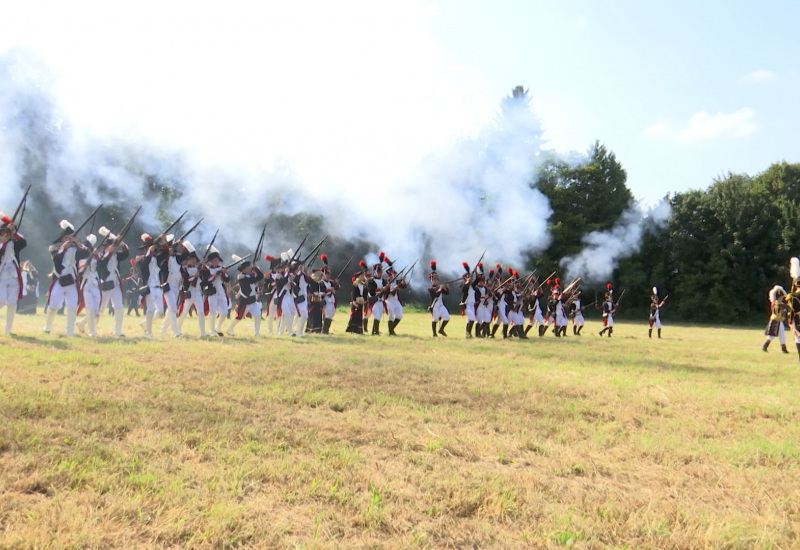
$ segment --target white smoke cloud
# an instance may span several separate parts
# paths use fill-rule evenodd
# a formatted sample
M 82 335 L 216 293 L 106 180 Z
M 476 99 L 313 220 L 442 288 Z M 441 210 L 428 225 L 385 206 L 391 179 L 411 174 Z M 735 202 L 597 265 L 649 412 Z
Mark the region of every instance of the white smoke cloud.
M 580 277 L 585 284 L 598 284 L 610 281 L 620 260 L 628 257 L 639 251 L 645 234 L 655 229 L 664 227 L 670 218 L 671 208 L 667 200 L 663 200 L 648 210 L 637 204 L 625 211 L 615 225 L 609 231 L 595 231 L 584 236 L 583 240 L 585 247 L 579 254 L 562 259 L 560 263 L 570 280 Z
M 193 239 L 202 243 L 218 226 L 222 231 L 217 245 L 254 242 L 262 228 L 255 226 L 269 214 L 307 212 L 323 216 L 328 233 L 346 239 L 371 241 L 404 264 L 422 256 L 421 267 L 431 258 L 437 259 L 444 273 L 460 271 L 460 261 L 474 262 L 485 248 L 488 260 L 519 264 L 527 253 L 540 251 L 548 245 L 547 222 L 551 212 L 546 197 L 530 187 L 541 151 L 541 128 L 527 101 L 504 101 L 501 115 L 470 136 L 453 139 L 447 146 L 432 147 L 420 161 L 407 156 L 379 163 L 367 152 L 337 142 L 338 158 L 332 161 L 321 143 L 317 162 L 309 163 L 309 154 L 265 156 L 256 163 L 211 156 L 210 151 L 164 138 L 163 134 L 147 136 L 138 131 L 93 134 L 91 129 L 76 126 L 60 98 L 50 93 L 51 78 L 29 55 L 20 52 L 1 58 L 7 71 L 27 75 L 22 84 L 6 80 L 0 87 L 0 112 L 13 114 L 19 119 L 6 125 L 0 154 L 10 158 L 1 188 L 18 192 L 20 180 L 33 169 L 19 157 L 32 151 L 45 155 L 37 182 L 63 209 L 77 211 L 76 205 L 126 206 L 128 211 L 143 204 L 139 220 L 156 230 L 164 224 L 159 218 L 158 184 L 182 189 L 183 195 L 172 208 L 175 215 L 189 209 L 189 219 L 207 219 Z M 273 253 L 297 244 L 268 241 Z M 305 147 L 314 149 L 314 137 Z M 424 277 L 424 268 L 415 273 Z

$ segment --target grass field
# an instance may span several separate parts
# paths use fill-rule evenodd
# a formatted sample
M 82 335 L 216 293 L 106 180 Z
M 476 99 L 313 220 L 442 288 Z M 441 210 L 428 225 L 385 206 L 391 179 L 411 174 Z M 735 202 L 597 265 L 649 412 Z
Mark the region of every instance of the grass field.
M 793 343 L 785 356 L 776 342 L 763 354 L 761 331 L 667 326 L 662 340 L 648 339 L 646 325 L 618 324 L 612 339 L 597 337 L 598 323 L 590 323 L 582 338 L 514 340 L 464 340 L 462 319 L 453 317 L 447 338 L 432 339 L 427 315 L 407 315 L 396 338 L 344 335 L 345 315 L 334 321 L 335 335 L 301 338 L 139 339 L 135 318 L 126 318 L 126 339 L 63 338 L 63 316 L 50 336 L 40 333 L 43 318 L 17 317 L 17 337 L 0 336 L 0 548 L 525 548 L 800 548 L 800 433 L 797 408 L 800 368 Z M 100 333 L 111 333 L 111 318 L 102 318 Z M 243 336 L 249 327 L 243 322 L 236 331 Z

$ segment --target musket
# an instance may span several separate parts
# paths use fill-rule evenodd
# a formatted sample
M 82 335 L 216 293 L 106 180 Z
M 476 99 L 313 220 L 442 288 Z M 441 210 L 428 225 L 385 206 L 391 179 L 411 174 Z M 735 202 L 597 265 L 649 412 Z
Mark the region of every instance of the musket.
M 310 265 L 307 265 L 310 259 L 312 266 L 316 259 L 316 254 L 322 246 L 329 236 L 326 235 L 312 250 L 305 258 L 302 262 L 303 265 L 310 267 Z
M 198 222 L 182 235 L 176 242 L 185 240 L 200 224 L 204 219 L 205 218 L 201 218 Z
M 251 256 L 252 255 L 248 254 L 243 257 L 241 257 L 233 263 L 228 265 L 225 265 L 224 268 L 226 270 L 236 266 L 237 265 L 241 263 Z
M 542 282 L 536 287 L 536 291 L 540 290 L 548 280 L 556 274 L 556 270 L 549 275 L 549 276 L 542 280 Z
M 143 206 L 139 206 L 131 217 L 126 223 L 117 235 L 116 240 L 117 243 L 122 242 L 125 236 L 129 230 L 142 207 Z
M 447 281 L 443 283 L 439 283 L 439 286 L 443 286 L 448 285 L 452 283 L 457 282 L 466 278 L 466 276 L 461 276 L 459 278 Z
M 562 294 L 569 292 L 572 288 L 572 287 L 577 286 L 578 282 L 582 279 L 578 278 L 577 278 L 566 287 L 565 288 L 562 292 Z
M 162 230 L 161 235 L 165 235 L 169 233 L 169 231 L 173 229 L 182 219 L 186 214 L 189 210 L 185 211 L 163 231 Z
M 487 251 L 486 248 L 483 253 L 479 259 L 474 265 L 473 269 L 472 269 L 471 273 L 475 273 L 477 270 L 478 265 L 481 263 Z
M 627 289 L 623 289 L 623 290 L 615 304 L 615 309 L 619 307 L 619 305 L 624 296 Z
M 77 238 L 80 231 L 92 220 L 93 220 L 96 215 L 100 209 L 104 204 L 100 204 L 73 233 L 75 236 Z
M 348 261 L 335 278 L 335 280 L 339 280 L 339 279 L 350 264 L 352 261 L 355 255 L 351 255 L 350 259 Z
M 265 237 L 267 225 L 265 224 L 263 228 L 258 242 L 253 253 L 254 262 L 261 258 L 261 254 L 263 246 L 263 242 Z
M 290 264 L 296 260 L 300 250 L 306 241 L 310 233 L 307 233 L 305 237 L 302 240 L 299 246 L 298 246 L 290 260 L 289 259 L 288 265 L 290 266 L 292 265 Z
M 18 231 L 21 226 L 27 207 L 27 200 L 25 200 L 23 204 L 22 210 L 20 216 L 18 223 L 15 224 L 15 230 Z
M 27 197 L 32 186 L 31 183 L 26 190 L 16 209 L 14 214 L 12 218 L 12 222 L 17 226 L 19 225 L 15 223 L 18 215 L 22 209 L 23 209 L 27 199 Z
M 212 247 L 217 237 L 219 230 L 217 230 L 214 235 L 211 241 L 206 248 L 206 250 L 201 260 L 198 265 L 203 265 L 206 261 Z

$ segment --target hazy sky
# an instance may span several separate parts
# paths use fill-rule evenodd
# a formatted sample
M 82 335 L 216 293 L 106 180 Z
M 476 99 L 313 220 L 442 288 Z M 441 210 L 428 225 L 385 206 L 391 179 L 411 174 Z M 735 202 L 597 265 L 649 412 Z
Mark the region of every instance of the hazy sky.
M 400 2 L 361 1 L 251 2 L 98 1 L 54 2 L 30 0 L 0 7 L 0 52 L 16 47 L 35 54 L 48 69 L 41 75 L 43 86 L 52 90 L 59 109 L 78 135 L 133 135 L 193 152 L 198 162 L 259 168 L 273 166 L 277 158 L 292 165 L 311 188 L 390 184 L 409 172 L 423 156 L 491 122 L 502 98 L 516 85 L 528 87 L 551 149 L 585 152 L 596 139 L 611 149 L 628 172 L 628 184 L 637 198 L 651 203 L 671 192 L 706 187 L 727 171 L 755 174 L 780 161 L 799 162 L 800 95 L 798 3 L 718 0 L 657 2 L 404 0 Z

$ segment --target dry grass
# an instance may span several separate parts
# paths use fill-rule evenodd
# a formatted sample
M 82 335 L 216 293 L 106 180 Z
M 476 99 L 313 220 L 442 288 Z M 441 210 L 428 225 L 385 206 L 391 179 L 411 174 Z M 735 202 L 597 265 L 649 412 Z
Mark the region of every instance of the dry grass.
M 18 317 L 18 337 L 0 337 L 0 548 L 520 548 L 524 547 L 631 548 L 784 548 L 800 546 L 800 437 L 797 398 L 800 370 L 796 352 L 783 356 L 776 344 L 763 355 L 760 331 L 667 326 L 664 340 L 647 340 L 646 326 L 621 324 L 611 339 L 599 339 L 590 327 L 582 338 L 505 341 L 463 340 L 463 320 L 452 321 L 449 339 L 430 339 L 428 317 L 417 313 L 402 321 L 399 338 L 345 336 L 342 315 L 334 325 L 339 334 L 328 337 L 207 340 L 71 339 L 38 333 L 42 319 Z M 101 332 L 110 330 L 110 319 L 103 319 Z

